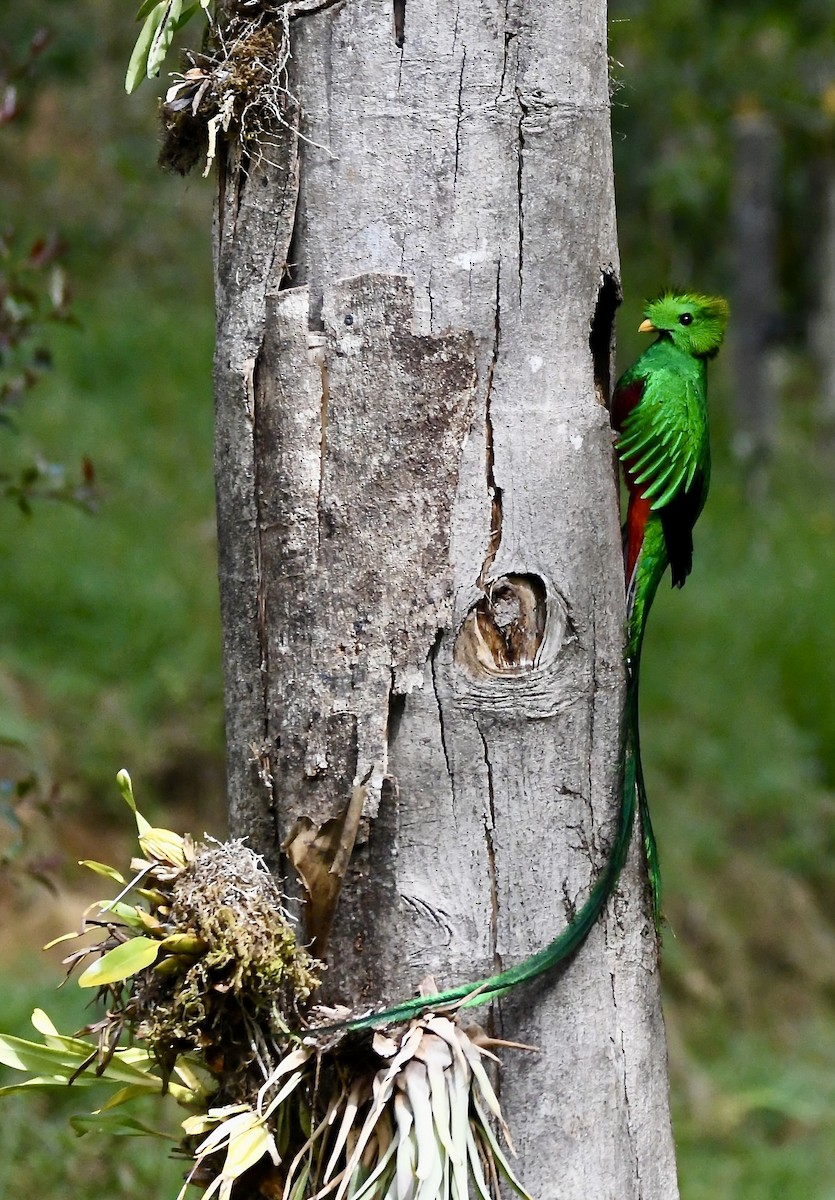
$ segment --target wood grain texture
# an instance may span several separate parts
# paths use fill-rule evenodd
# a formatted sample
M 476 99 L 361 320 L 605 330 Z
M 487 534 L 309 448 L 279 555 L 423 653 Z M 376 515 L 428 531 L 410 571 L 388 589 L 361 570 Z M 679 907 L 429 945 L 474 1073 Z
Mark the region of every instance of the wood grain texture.
M 293 90 L 302 107 L 297 199 L 291 145 L 285 167 L 244 181 L 243 202 L 262 215 L 234 225 L 227 195 L 241 178 L 230 165 L 219 222 L 236 249 L 219 259 L 218 458 L 232 825 L 280 868 L 279 846 L 299 821 L 341 820 L 361 787 L 362 819 L 329 942 L 329 996 L 364 1005 L 407 996 L 427 971 L 444 987 L 519 961 L 549 940 L 584 897 L 610 845 L 618 803 L 617 765 L 623 684 L 623 586 L 610 423 L 602 399 L 608 312 L 597 309 L 602 286 L 617 274 L 603 4 L 597 0 L 461 0 L 459 4 L 344 0 L 293 22 Z M 539 1200 L 667 1200 L 676 1196 L 654 937 L 636 848 L 616 900 L 574 961 L 559 975 L 509 997 L 485 1016 L 496 1032 L 540 1046 L 537 1056 L 506 1056 L 500 1087 L 520 1154 L 519 1173 Z

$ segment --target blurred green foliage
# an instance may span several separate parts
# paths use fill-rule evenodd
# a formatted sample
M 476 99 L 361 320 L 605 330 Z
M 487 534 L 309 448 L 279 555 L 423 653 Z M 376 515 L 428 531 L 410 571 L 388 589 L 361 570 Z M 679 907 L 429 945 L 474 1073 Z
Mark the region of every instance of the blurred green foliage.
M 28 439 L 58 447 L 65 457 L 94 457 L 103 505 L 101 516 L 92 520 L 73 510 L 59 509 L 31 520 L 11 511 L 0 524 L 0 553 L 14 565 L 0 588 L 0 625 L 4 631 L 0 693 L 0 712 L 6 709 L 6 730 L 27 741 L 41 742 L 49 729 L 71 753 L 59 768 L 65 777 L 81 776 L 85 794 L 113 798 L 113 777 L 128 755 L 132 770 L 151 777 L 187 768 L 188 758 L 220 754 L 218 631 L 211 473 L 211 319 L 205 295 L 199 318 L 189 320 L 186 334 L 177 313 L 177 296 L 148 300 L 144 281 L 116 277 L 79 307 L 83 331 L 66 330 L 56 342 L 57 370 L 44 384 L 24 423 L 26 431 L 9 450 L 26 455 Z M 20 688 L 37 692 L 20 703 Z M 1 682 L 11 674 L 14 682 L 5 690 Z
M 0 226 L 0 428 L 14 429 L 16 413 L 53 361 L 49 335 L 54 324 L 73 321 L 67 276 L 60 262 L 64 246 L 56 233 L 36 237 L 34 241 L 23 240 L 13 225 Z M 46 462 L 38 453 L 11 471 L 5 461 L 0 461 L 0 497 L 16 501 L 22 512 L 29 513 L 34 499 L 62 500 L 90 509 L 94 501 L 92 466 L 85 460 L 78 483 L 69 479 L 63 465 Z M 16 50 L 0 43 L 0 128 L 7 134 L 7 127 L 22 117 L 22 94 L 49 39 L 45 29 L 36 30 L 24 48 Z
M 17 84 L 20 116 L 3 130 L 4 219 L 24 242 L 61 237 L 68 276 L 74 281 L 73 324 L 53 328 L 49 342 L 53 371 L 43 371 L 18 414 L 15 429 L 0 428 L 0 463 L 14 475 L 42 448 L 46 456 L 70 462 L 90 461 L 104 508 L 99 518 L 57 508 L 30 520 L 10 510 L 0 523 L 0 550 L 6 564 L 0 596 L 0 736 L 24 744 L 0 750 L 0 776 L 10 780 L 23 769 L 43 781 L 60 778 L 64 799 L 88 804 L 112 796 L 114 772 L 128 761 L 157 798 L 199 806 L 219 824 L 222 771 L 218 618 L 216 597 L 212 471 L 210 186 L 170 181 L 154 169 L 154 98 L 127 100 L 121 83 L 133 29 L 119 8 L 86 0 L 40 9 L 52 32 L 33 67 Z M 26 46 L 38 24 L 29 6 L 15 3 L 3 30 L 10 46 Z
M 166 1142 L 153 1138 L 126 1138 L 104 1139 L 93 1134 L 75 1135 L 69 1118 L 107 1100 L 110 1088 L 104 1087 L 97 1101 L 92 1090 L 82 1095 L 71 1088 L 49 1094 L 16 1096 L 13 1101 L 3 1100 L 3 1118 L 0 1122 L 0 1194 L 11 1200 L 29 1196 L 67 1200 L 137 1200 L 175 1200 L 188 1165 L 170 1156 Z M 78 1029 L 91 1017 L 79 988 L 72 987 L 50 994 L 55 982 L 39 971 L 35 977 L 18 982 L 5 978 L 0 991 L 3 1007 L 3 1031 L 36 1040 L 29 1019 L 34 1006 L 43 1006 L 61 1029 Z M 175 1135 L 184 1113 L 174 1102 L 154 1100 L 135 1106 L 135 1115 L 163 1133 Z
M 727 288 L 729 268 L 728 210 L 733 154 L 732 119 L 738 113 L 755 110 L 770 114 L 782 139 L 780 258 L 784 332 L 801 342 L 816 298 L 816 257 L 808 251 L 809 233 L 822 218 L 819 187 L 822 161 L 832 154 L 835 10 L 829 0 L 747 0 L 730 4 L 715 0 L 612 0 L 610 7 L 610 52 L 612 57 L 614 145 L 621 244 L 627 284 L 639 291 L 656 289 L 659 281 L 684 286 L 697 277 L 703 291 Z
M 711 497 L 696 533 L 696 567 L 684 591 L 672 595 L 662 588 L 654 608 L 642 666 L 642 727 L 646 773 L 665 881 L 664 983 L 683 1200 L 704 1200 L 711 1196 L 829 1198 L 835 1183 L 835 1037 L 835 931 L 833 927 L 835 831 L 835 623 L 833 619 L 835 500 L 829 447 L 812 448 L 810 430 L 799 421 L 785 427 L 773 469 L 770 498 L 755 507 L 747 504 L 738 466 L 722 448 L 724 388 L 712 392 L 719 427 Z
M 727 291 L 731 118 L 748 104 L 772 113 L 783 136 L 781 278 L 789 353 L 785 361 L 782 418 L 768 496 L 752 506 L 730 445 L 728 356 L 719 359 L 711 379 L 715 456 L 711 498 L 696 533 L 696 569 L 682 593 L 661 592 L 652 614 L 642 670 L 645 763 L 666 883 L 665 987 L 683 1200 L 830 1200 L 835 1188 L 835 883 L 831 864 L 835 847 L 835 489 L 832 446 L 815 424 L 815 380 L 803 343 L 816 295 L 814 239 L 818 171 L 832 150 L 829 96 L 835 72 L 835 12 L 828 0 L 725 5 L 715 0 L 615 0 L 611 5 L 615 147 L 626 302 L 619 317 L 622 364 L 635 357 L 641 299 L 671 281 Z M 103 498 L 99 517 L 53 508 L 30 521 L 10 509 L 0 516 L 0 549 L 5 565 L 0 592 L 0 776 L 25 768 L 62 783 L 65 840 L 124 821 L 111 780 L 127 764 L 157 804 L 186 810 L 178 827 L 221 831 L 221 707 L 211 479 L 211 291 L 208 234 L 212 184 L 166 180 L 156 172 L 151 88 L 127 101 L 121 83 L 135 30 L 121 6 L 90 0 L 53 0 L 37 9 L 54 30 L 25 119 L 11 134 L 3 167 L 5 212 L 28 238 L 56 229 L 66 241 L 80 329 L 61 328 L 53 342 L 54 369 L 34 389 L 18 434 L 0 433 L 4 463 L 38 446 L 67 462 L 90 456 Z M 174 1197 L 180 1172 L 154 1144 L 108 1149 L 89 1135 L 78 1142 L 65 1123 L 74 1098 L 7 1106 L 0 1124 L 0 1193 L 11 1196 Z M 74 1017 L 46 999 L 38 978 L 15 983 L 7 973 L 0 989 L 5 1028 L 22 1033 L 36 1002 L 68 1028 Z M 4 17 L 4 38 L 22 45 L 35 29 L 32 6 L 14 0 Z M 46 849 L 54 844 L 31 816 Z M 20 738 L 28 752 L 1 743 Z

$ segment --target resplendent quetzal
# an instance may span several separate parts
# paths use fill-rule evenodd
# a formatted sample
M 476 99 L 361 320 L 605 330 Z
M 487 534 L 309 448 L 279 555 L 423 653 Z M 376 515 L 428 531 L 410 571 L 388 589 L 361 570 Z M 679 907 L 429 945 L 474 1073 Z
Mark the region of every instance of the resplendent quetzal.
M 656 850 L 648 812 L 640 759 L 638 700 L 640 652 L 648 613 L 660 580 L 669 564 L 674 586 L 682 586 L 692 566 L 692 531 L 706 498 L 710 469 L 706 391 L 707 361 L 718 353 L 730 314 L 725 300 L 688 293 L 668 293 L 647 305 L 640 331 L 658 333 L 657 339 L 618 380 L 612 403 L 612 423 L 619 434 L 617 448 L 630 498 L 624 533 L 627 587 L 627 695 L 624 713 L 621 804 L 617 830 L 609 858 L 577 913 L 551 942 L 523 962 L 489 978 L 453 987 L 436 995 L 411 998 L 384 1010 L 342 1022 L 339 1028 L 358 1029 L 404 1021 L 430 1009 L 489 1002 L 568 958 L 585 940 L 614 890 L 629 849 L 636 807 L 640 807 L 656 923 L 659 915 L 660 885 Z
M 617 449 L 629 495 L 624 541 L 627 594 L 627 660 L 628 682 L 624 737 L 624 807 L 633 806 L 637 789 L 656 924 L 660 917 L 660 876 L 656 848 L 648 810 L 640 756 L 638 705 L 640 655 L 647 617 L 660 580 L 669 564 L 674 587 L 682 587 L 692 567 L 692 531 L 706 500 L 710 471 L 707 395 L 707 361 L 718 353 L 730 315 L 726 300 L 689 293 L 667 293 L 647 305 L 639 332 L 657 332 L 657 339 L 620 378 L 615 389 L 612 406 L 612 422 L 619 435 Z

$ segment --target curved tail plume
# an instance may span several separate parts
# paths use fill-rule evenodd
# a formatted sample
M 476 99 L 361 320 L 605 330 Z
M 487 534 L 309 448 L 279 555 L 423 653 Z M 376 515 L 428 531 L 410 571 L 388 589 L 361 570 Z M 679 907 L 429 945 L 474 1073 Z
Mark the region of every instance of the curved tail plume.
M 456 986 L 433 995 L 413 997 L 387 1008 L 325 1027 L 331 1029 L 361 1030 L 408 1020 L 429 1010 L 454 1006 L 462 1008 L 488 1003 L 500 998 L 514 988 L 544 974 L 573 955 L 583 943 L 599 917 L 615 887 L 626 860 L 631 839 L 639 787 L 640 760 L 634 738 L 637 733 L 637 691 L 630 682 L 624 714 L 624 763 L 618 821 L 614 839 L 607 862 L 597 878 L 586 900 L 570 922 L 549 944 L 519 964 L 495 975 Z

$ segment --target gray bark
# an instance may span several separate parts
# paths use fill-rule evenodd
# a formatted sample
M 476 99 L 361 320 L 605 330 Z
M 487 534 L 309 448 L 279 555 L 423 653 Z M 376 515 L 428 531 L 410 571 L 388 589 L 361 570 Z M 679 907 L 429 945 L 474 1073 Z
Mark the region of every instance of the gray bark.
M 445 987 L 517 962 L 550 940 L 587 893 L 611 842 L 618 805 L 618 747 L 623 685 L 623 589 L 611 431 L 605 406 L 617 272 L 606 65 L 605 5 L 599 0 L 463 0 L 457 5 L 347 0 L 293 21 L 293 90 L 303 110 L 301 143 L 288 130 L 270 165 L 242 164 L 234 151 L 225 165 L 217 213 L 217 469 L 231 826 L 287 874 L 282 847 L 316 849 L 337 874 L 350 859 L 336 914 L 313 913 L 320 944 L 329 936 L 329 996 L 362 1006 L 408 996 L 427 972 Z M 496 1033 L 540 1046 L 537 1056 L 506 1056 L 501 1093 L 520 1156 L 519 1175 L 540 1199 L 676 1197 L 654 932 L 648 913 L 639 851 L 634 847 L 618 896 L 579 954 L 561 974 L 510 996 L 485 1017 Z

